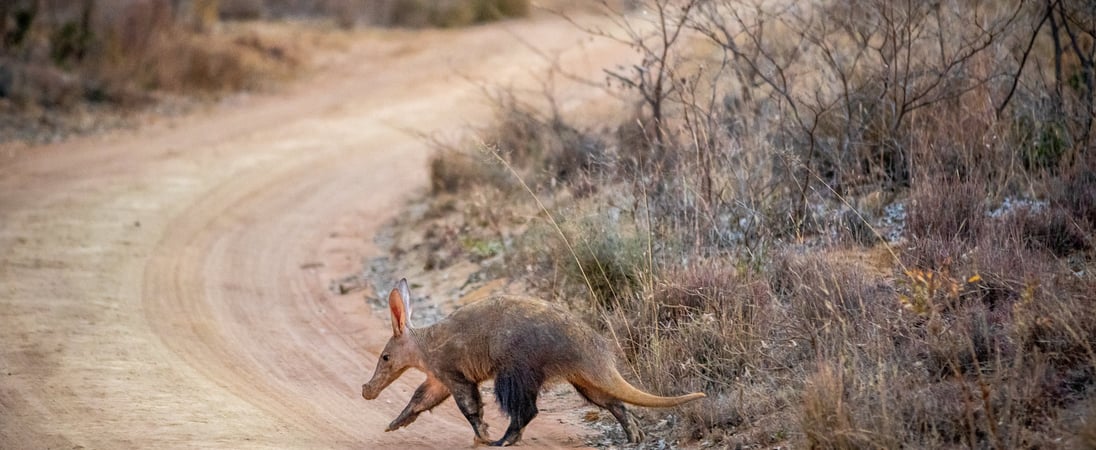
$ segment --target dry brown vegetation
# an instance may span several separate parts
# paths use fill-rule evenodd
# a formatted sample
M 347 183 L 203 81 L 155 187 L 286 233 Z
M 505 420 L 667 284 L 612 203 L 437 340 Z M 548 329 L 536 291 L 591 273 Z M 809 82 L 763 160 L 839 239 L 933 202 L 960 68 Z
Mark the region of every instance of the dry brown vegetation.
M 1077 1 L 937 2 L 863 0 L 806 5 L 731 0 L 714 2 L 645 1 L 645 14 L 611 13 L 630 26 L 614 37 L 633 43 L 642 59 L 632 68 L 608 68 L 611 88 L 635 99 L 639 110 L 606 133 L 605 126 L 545 113 L 503 95 L 498 124 L 467 151 L 441 151 L 431 164 L 435 195 L 425 219 L 447 225 L 425 236 L 432 270 L 469 258 L 484 265 L 476 277 L 520 280 L 527 288 L 580 310 L 616 340 L 639 383 L 663 393 L 703 390 L 711 399 L 673 412 L 652 412 L 672 425 L 659 438 L 714 446 L 844 448 L 1090 448 L 1096 444 L 1096 263 L 1096 191 L 1094 59 L 1096 52 L 1096 9 Z
M 378 18 L 388 24 L 415 27 L 429 26 L 452 27 L 486 22 L 508 17 L 520 17 L 530 14 L 531 2 L 527 0 L 389 0 L 380 3 Z
M 89 1 L 75 3 L 17 2 L 5 6 L 2 19 L 5 36 L 2 52 L 5 63 L 4 97 L 15 103 L 63 108 L 81 100 L 122 103 L 138 101 L 143 93 L 151 91 L 212 92 L 256 88 L 267 80 L 285 75 L 301 64 L 304 56 L 300 36 L 291 36 L 304 30 L 291 30 L 286 26 L 245 26 L 227 22 L 209 30 L 209 25 L 189 25 L 192 21 L 165 1 L 134 1 L 108 7 Z
M 526 0 L 457 0 L 445 1 L 391 0 L 360 2 L 348 0 L 305 2 L 286 0 L 140 0 L 104 1 L 6 0 L 0 4 L 0 129 L 5 138 L 33 141 L 76 130 L 81 122 L 95 122 L 170 98 L 209 98 L 232 92 L 262 89 L 296 74 L 316 55 L 341 46 L 338 28 L 349 28 L 359 24 L 389 26 L 460 26 L 529 14 L 531 4 Z
M 156 105 L 172 110 L 187 105 L 186 99 L 209 99 L 230 92 L 263 89 L 296 74 L 308 61 L 317 48 L 330 47 L 339 40 L 321 26 L 301 23 L 217 22 L 216 10 L 202 9 L 204 2 L 193 2 L 192 9 L 185 9 L 165 0 L 133 0 L 106 4 L 92 0 L 77 2 L 24 1 L 6 2 L 0 9 L 0 124 L 5 139 L 36 141 L 62 136 L 75 131 L 91 131 L 104 127 L 103 122 L 124 122 L 125 114 Z

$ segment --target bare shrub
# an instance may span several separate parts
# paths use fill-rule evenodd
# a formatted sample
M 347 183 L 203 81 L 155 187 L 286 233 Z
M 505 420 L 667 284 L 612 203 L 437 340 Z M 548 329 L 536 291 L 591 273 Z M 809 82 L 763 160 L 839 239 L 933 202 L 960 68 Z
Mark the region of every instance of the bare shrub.
M 1041 20 L 1033 33 L 1039 33 L 1045 26 L 1051 44 L 1045 54 L 1037 55 L 1043 61 L 1048 61 L 1047 67 L 1053 67 L 1053 79 L 1047 96 L 1052 106 L 1052 123 L 1063 125 L 1062 133 L 1054 136 L 1066 149 L 1064 159 L 1085 158 L 1083 149 L 1091 148 L 1096 135 L 1093 128 L 1096 117 L 1096 47 L 1096 11 L 1084 2 L 1065 1 L 1046 4 Z
M 782 138 L 794 141 L 803 165 L 794 167 L 800 190 L 798 213 L 801 219 L 806 215 L 805 198 L 815 177 L 840 194 L 865 184 L 881 184 L 887 187 L 904 186 L 910 182 L 910 137 L 916 113 L 944 101 L 957 99 L 999 74 L 973 70 L 984 53 L 992 52 L 1014 26 L 1022 9 L 990 2 L 939 8 L 915 1 L 902 2 L 897 15 L 889 2 L 869 1 L 825 3 L 816 8 L 758 2 L 714 2 L 702 8 L 696 28 L 724 50 L 741 69 L 734 72 L 740 85 L 764 87 L 746 98 L 760 106 L 770 103 L 787 113 L 779 122 Z M 797 76 L 804 70 L 817 74 L 810 77 Z

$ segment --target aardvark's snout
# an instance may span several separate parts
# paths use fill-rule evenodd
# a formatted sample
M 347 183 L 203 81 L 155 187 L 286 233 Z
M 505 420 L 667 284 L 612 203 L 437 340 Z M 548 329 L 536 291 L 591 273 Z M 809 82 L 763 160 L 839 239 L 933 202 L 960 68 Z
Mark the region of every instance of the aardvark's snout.
M 362 397 L 367 400 L 372 400 L 376 398 L 380 393 L 376 390 L 370 389 L 370 386 L 367 384 L 362 384 Z

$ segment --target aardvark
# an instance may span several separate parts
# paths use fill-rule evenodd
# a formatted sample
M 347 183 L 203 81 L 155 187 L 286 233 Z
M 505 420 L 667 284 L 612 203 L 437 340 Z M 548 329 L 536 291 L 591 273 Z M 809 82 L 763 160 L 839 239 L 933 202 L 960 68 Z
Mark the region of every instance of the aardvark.
M 371 400 L 409 368 L 415 368 L 428 375 L 399 416 L 390 423 L 386 431 L 396 430 L 413 422 L 420 413 L 430 410 L 452 395 L 474 430 L 476 442 L 499 446 L 510 445 L 520 440 L 524 428 L 538 413 L 536 402 L 542 384 L 555 380 L 567 380 L 587 400 L 611 412 L 621 425 L 630 442 L 637 442 L 643 437 L 638 425 L 626 410 L 623 403 L 652 407 L 671 407 L 706 396 L 701 392 L 674 397 L 661 397 L 638 390 L 623 379 L 614 366 L 611 347 L 605 339 L 579 320 L 561 309 L 539 300 L 510 296 L 497 296 L 466 305 L 436 324 L 421 328 L 410 328 L 410 292 L 405 278 L 389 295 L 393 334 L 381 354 L 372 379 L 362 386 L 362 397 Z M 477 385 L 491 378 L 495 379 L 495 393 L 502 411 L 511 418 L 509 426 L 501 440 L 491 442 L 482 418 L 482 401 Z

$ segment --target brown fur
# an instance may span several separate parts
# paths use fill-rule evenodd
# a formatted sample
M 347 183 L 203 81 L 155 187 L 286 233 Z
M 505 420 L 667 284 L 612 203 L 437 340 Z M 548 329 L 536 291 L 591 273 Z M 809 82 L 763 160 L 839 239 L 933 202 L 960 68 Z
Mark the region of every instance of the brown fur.
M 668 407 L 705 397 L 702 392 L 673 397 L 660 397 L 639 390 L 624 380 L 614 366 L 612 349 L 602 336 L 562 309 L 536 299 L 508 296 L 492 297 L 461 308 L 437 324 L 419 329 L 409 328 L 410 306 L 406 280 L 402 280 L 388 297 L 393 319 L 393 336 L 382 352 L 372 379 L 362 387 L 363 397 L 371 400 L 408 368 L 413 367 L 427 373 L 427 380 L 417 389 L 409 403 L 385 431 L 391 431 L 412 423 L 421 412 L 428 411 L 452 395 L 473 428 L 477 442 L 508 446 L 520 440 L 523 429 L 537 414 L 536 399 L 542 384 L 555 380 L 564 380 L 572 384 L 585 399 L 610 411 L 622 426 L 630 442 L 638 442 L 643 435 L 634 419 L 628 415 L 623 403 L 652 407 Z M 478 389 L 479 383 L 495 378 L 495 393 L 502 409 L 512 420 L 502 439 L 491 442 L 487 434 L 487 426 L 482 420 L 482 402 Z

